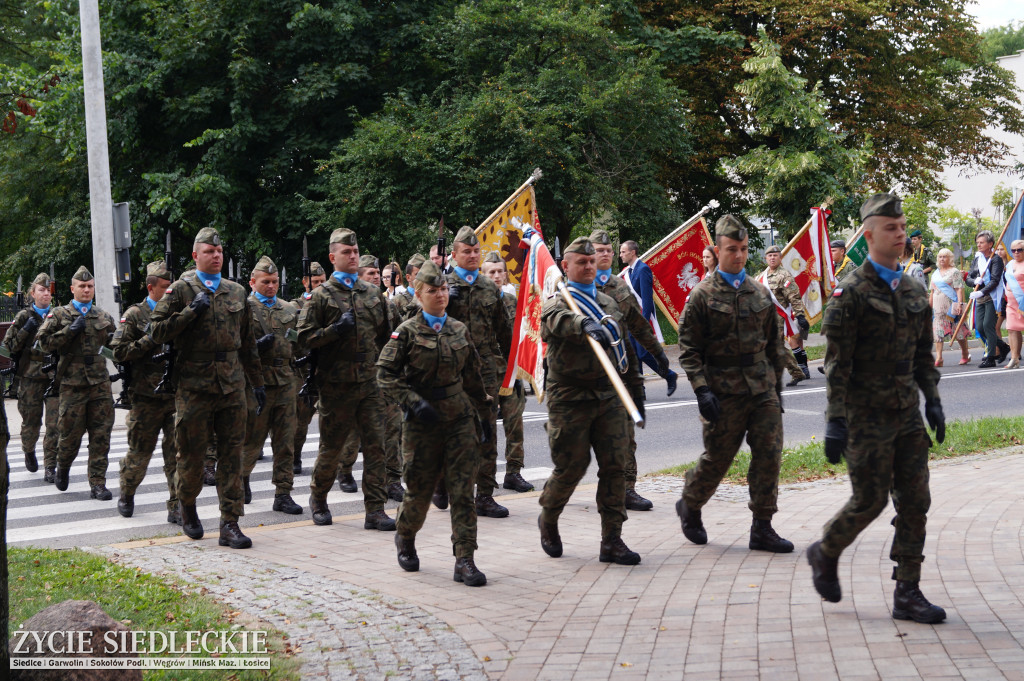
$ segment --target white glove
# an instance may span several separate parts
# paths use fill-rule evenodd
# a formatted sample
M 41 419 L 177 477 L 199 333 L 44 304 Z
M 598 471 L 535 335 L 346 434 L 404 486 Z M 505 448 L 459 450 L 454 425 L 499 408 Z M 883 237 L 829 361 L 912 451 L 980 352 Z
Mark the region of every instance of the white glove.
M 973 291 L 970 295 L 970 299 L 975 300 L 981 298 L 984 294 L 980 291 Z

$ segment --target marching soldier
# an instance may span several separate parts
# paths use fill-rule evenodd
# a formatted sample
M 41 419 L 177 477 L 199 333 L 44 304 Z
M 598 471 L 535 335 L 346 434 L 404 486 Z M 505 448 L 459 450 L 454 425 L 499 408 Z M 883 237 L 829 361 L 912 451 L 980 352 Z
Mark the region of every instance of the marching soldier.
M 799 288 L 788 271 L 781 266 L 781 248 L 775 244 L 766 249 L 765 254 L 768 266 L 763 273 L 767 287 L 770 288 L 780 305 L 791 307 L 795 319 L 801 331 L 806 332 L 810 328 L 806 316 L 806 310 L 799 292 Z M 786 386 L 795 386 L 802 381 L 809 379 L 806 351 L 802 348 L 796 348 L 791 352 L 784 353 L 785 368 L 790 372 L 791 380 Z M 779 324 L 779 335 L 785 340 L 785 324 Z
M 314 523 L 318 525 L 332 524 L 332 516 L 327 504 L 327 495 L 335 479 L 345 439 L 351 430 L 360 429 L 363 447 L 363 489 L 365 512 L 364 529 L 395 530 L 395 523 L 383 510 L 387 500 L 385 485 L 385 458 L 383 447 L 384 400 L 376 381 L 375 357 L 390 335 L 387 301 L 379 289 L 357 278 L 359 251 L 355 233 L 347 229 L 336 229 L 330 236 L 330 258 L 335 270 L 325 284 L 315 290 L 300 314 L 298 328 L 300 347 L 319 350 L 318 371 L 320 426 L 319 451 L 312 474 L 310 504 Z
M 46 273 L 39 273 L 28 288 L 32 303 L 29 308 L 19 311 L 2 342 L 12 356 L 20 356 L 16 379 L 18 383 L 18 411 L 22 418 L 21 441 L 26 470 L 33 473 L 39 469 L 35 451 L 45 410 L 45 432 L 43 445 L 45 482 L 54 483 L 59 435 L 58 420 L 58 397 L 43 398 L 51 379 L 42 369 L 45 363 L 45 354 L 33 347 L 39 328 L 50 312 L 51 299 L 50 278 Z
M 614 255 L 614 247 L 606 230 L 596 230 L 589 236 L 596 253 L 595 263 L 597 270 L 595 281 L 596 289 L 614 299 L 625 321 L 625 330 L 656 360 L 661 375 L 670 376 L 669 361 L 664 349 L 655 337 L 649 322 L 643 315 L 642 309 L 635 296 L 623 279 L 613 275 L 611 271 Z M 624 504 L 628 510 L 648 511 L 653 509 L 653 503 L 635 492 L 637 473 L 635 426 L 631 419 L 627 419 L 629 434 L 629 445 L 625 462 L 626 495 Z M 635 401 L 641 410 L 645 396 L 645 382 L 641 371 L 631 372 L 626 380 Z M 632 353 L 633 343 L 627 343 L 627 352 Z M 640 367 L 638 359 L 636 365 Z
M 302 508 L 292 498 L 294 475 L 293 470 L 296 417 L 296 385 L 292 342 L 287 337 L 287 332 L 294 329 L 297 322 L 298 310 L 290 303 L 278 299 L 277 294 L 280 282 L 279 273 L 274 261 L 263 255 L 252 270 L 250 281 L 252 292 L 248 300 L 266 394 L 266 407 L 259 410 L 253 393 L 247 400 L 246 438 L 243 447 L 242 474 L 244 503 L 251 503 L 250 476 L 269 433 L 271 437 L 272 455 L 272 483 L 276 489 L 272 510 L 295 515 L 302 513 Z
M 707 536 L 700 513 L 729 468 L 745 436 L 752 450 L 748 482 L 753 519 L 748 548 L 783 553 L 793 551 L 793 544 L 777 535 L 770 522 L 777 509 L 778 483 L 783 436 L 781 391 L 784 355 L 788 352 L 777 329 L 779 318 L 767 290 L 744 273 L 748 254 L 748 234 L 739 219 L 727 214 L 716 222 L 715 233 L 718 270 L 692 289 L 679 329 L 680 361 L 695 392 L 703 422 L 704 450 L 696 466 L 687 472 L 682 497 L 676 505 L 684 536 L 695 544 L 706 544 Z
M 202 488 L 203 462 L 212 433 L 216 436 L 217 452 L 216 477 L 220 516 L 219 545 L 238 549 L 249 548 L 253 542 L 238 528 L 238 518 L 244 514 L 243 487 L 240 472 L 247 417 L 246 386 L 250 384 L 260 409 L 266 400 L 262 371 L 254 335 L 252 317 L 243 287 L 221 276 L 224 257 L 220 236 L 213 227 L 200 229 L 194 241 L 192 256 L 198 266 L 175 281 L 153 310 L 151 333 L 157 343 L 174 342 L 176 354 L 174 382 L 177 388 L 175 396 L 175 441 L 179 450 L 176 471 L 177 491 L 185 534 L 194 540 L 202 538 L 204 531 L 196 509 L 196 499 Z
M 480 360 L 465 325 L 444 313 L 448 299 L 448 283 L 434 262 L 425 262 L 413 281 L 421 312 L 400 325 L 392 334 L 378 361 L 378 379 L 388 399 L 404 408 L 407 414 L 403 427 L 403 453 L 407 491 L 398 512 L 396 541 L 398 563 L 406 571 L 418 571 L 419 561 L 415 547 L 415 536 L 423 525 L 437 478 L 444 473 L 450 497 L 453 551 L 456 558 L 454 580 L 470 586 L 483 586 L 487 577 L 475 565 L 477 521 L 473 498 L 473 490 L 479 459 L 477 417 L 480 407 L 492 399 L 485 391 L 480 371 Z
M 932 352 L 932 314 L 926 291 L 901 272 L 898 259 L 905 247 L 906 222 L 899 197 L 892 194 L 874 194 L 860 208 L 870 258 L 835 290 L 824 317 L 823 329 L 828 341 L 825 364 L 828 384 L 827 424 L 825 438 L 825 455 L 835 464 L 845 455 L 854 492 L 847 504 L 824 526 L 822 541 L 814 542 L 807 551 L 815 588 L 824 599 L 837 603 L 842 597 L 836 567 L 841 553 L 886 507 L 891 494 L 896 513 L 895 530 L 890 557 L 896 564 L 892 576 L 896 583 L 892 617 L 936 624 L 945 619 L 945 610 L 929 602 L 920 591 L 919 584 L 929 506 L 928 457 L 930 442 L 919 408 L 919 390 L 925 395 L 925 415 L 940 444 L 945 438 L 945 419 L 937 386 L 940 376 Z
M 301 454 L 307 438 L 309 426 L 316 411 L 315 401 L 312 405 L 304 396 L 297 396 L 296 405 L 296 424 L 293 451 L 293 474 L 297 475 L 302 473 Z M 291 303 L 300 311 L 311 297 L 314 290 L 326 281 L 326 275 L 322 266 L 319 262 L 313 261 L 310 265 L 310 277 L 302 279 L 305 292 Z M 309 367 L 296 367 L 298 385 L 302 385 L 309 372 Z
M 561 557 L 563 548 L 558 528 L 558 518 L 588 468 L 591 447 L 598 464 L 597 508 L 601 518 L 602 534 L 599 561 L 627 565 L 637 565 L 642 558 L 627 547 L 621 538 L 622 523 L 626 520 L 624 465 L 628 446 L 627 413 L 586 339 L 588 335 L 602 344 L 604 351 L 611 350 L 611 340 L 599 322 L 572 312 L 561 294 L 545 302 L 541 316 L 541 339 L 547 343 L 548 440 L 554 469 L 540 496 L 541 513 L 538 519 L 542 549 L 551 557 Z M 596 274 L 595 248 L 587 238 L 579 237 L 566 248 L 564 264 L 569 287 L 594 297 L 604 314 L 612 317 L 621 328 L 625 324 L 621 312 L 613 299 L 597 291 L 594 282 Z
M 406 283 L 406 287 L 397 291 L 392 300 L 396 306 L 400 319 L 407 319 L 410 315 L 409 309 L 411 305 L 415 309 L 414 300 L 414 289 L 413 285 L 416 275 L 426 260 L 421 254 L 416 253 L 409 260 L 404 271 Z
M 503 488 L 522 493 L 534 490 L 534 486 L 522 477 L 521 471 L 525 464 L 523 416 L 526 404 L 526 397 L 522 379 L 516 379 L 513 383 L 513 391 L 508 395 L 499 395 L 498 399 L 505 437 L 505 450 L 506 468 L 502 484 Z M 492 252 L 486 257 L 481 269 L 482 274 L 493 281 L 498 288 L 506 313 L 510 320 L 515 320 L 517 301 L 515 294 L 502 290 L 508 282 L 507 265 L 497 252 Z M 507 364 L 509 347 L 501 347 L 502 354 L 495 359 L 499 374 L 503 373 Z
M 175 405 L 173 392 L 156 392 L 156 388 L 164 374 L 167 358 L 157 357 L 162 351 L 162 346 L 155 341 L 150 333 L 151 314 L 171 283 L 172 276 L 163 260 L 147 264 L 147 299 L 125 311 L 111 345 L 116 361 L 130 364 L 132 375 L 130 387 L 131 407 L 127 420 L 128 451 L 120 465 L 120 495 L 118 501 L 118 511 L 122 517 L 132 517 L 134 510 L 134 494 L 145 477 L 159 434 L 163 433 L 162 446 L 163 468 L 168 487 L 167 518 L 169 523 L 182 524 L 176 492 L 176 464 L 177 451 L 174 436 Z
M 59 386 L 59 438 L 55 479 L 57 490 L 68 490 L 70 468 L 79 451 L 83 434 L 89 432 L 88 477 L 91 497 L 103 501 L 113 499 L 105 484 L 111 433 L 114 420 L 114 409 L 107 363 L 99 354 L 101 348 L 109 345 L 116 329 L 114 318 L 94 304 L 95 283 L 92 274 L 83 266 L 73 275 L 71 289 L 73 300 L 67 305 L 51 310 L 38 333 L 37 344 L 43 352 L 60 355 L 55 381 Z

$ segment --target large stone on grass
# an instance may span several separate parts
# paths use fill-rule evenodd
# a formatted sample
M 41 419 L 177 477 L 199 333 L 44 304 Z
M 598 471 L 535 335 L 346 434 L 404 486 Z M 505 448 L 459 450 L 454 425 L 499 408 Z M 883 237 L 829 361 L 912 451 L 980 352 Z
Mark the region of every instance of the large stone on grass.
M 54 657 L 65 658 L 108 658 L 123 657 L 138 658 L 134 653 L 106 652 L 105 635 L 112 630 L 120 641 L 118 632 L 128 632 L 128 628 L 105 613 L 95 602 L 68 600 L 46 608 L 27 620 L 13 634 L 9 642 L 9 650 L 12 660 Z M 12 681 L 142 681 L 141 669 L 60 669 L 12 668 L 9 677 Z M 89 652 L 77 652 L 84 640 L 90 641 Z M 23 632 L 35 632 L 42 640 L 42 645 L 34 635 L 25 636 Z

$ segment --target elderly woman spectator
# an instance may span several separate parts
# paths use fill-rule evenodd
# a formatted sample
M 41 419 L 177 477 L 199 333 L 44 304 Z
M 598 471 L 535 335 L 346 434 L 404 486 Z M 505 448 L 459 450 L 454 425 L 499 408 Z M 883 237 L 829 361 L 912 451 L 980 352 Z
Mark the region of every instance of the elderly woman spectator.
M 946 340 L 950 338 L 964 309 L 964 283 L 962 273 L 953 266 L 953 253 L 948 249 L 943 248 L 937 254 L 937 268 L 933 271 L 929 288 L 929 300 L 933 313 L 933 337 L 936 357 L 935 366 L 939 367 L 943 366 L 942 346 Z M 962 324 L 956 338 L 961 348 L 962 358 L 959 365 L 966 365 L 971 359 L 968 349 L 968 324 Z
M 1022 331 L 1024 331 L 1024 281 L 1024 240 L 1019 239 L 1013 241 L 1010 247 L 1013 258 L 1007 263 L 1004 275 L 1004 280 L 1007 302 L 1005 310 L 1007 328 L 1009 332 L 1010 350 L 1010 360 L 1005 368 L 1014 369 L 1020 366 L 1022 343 Z

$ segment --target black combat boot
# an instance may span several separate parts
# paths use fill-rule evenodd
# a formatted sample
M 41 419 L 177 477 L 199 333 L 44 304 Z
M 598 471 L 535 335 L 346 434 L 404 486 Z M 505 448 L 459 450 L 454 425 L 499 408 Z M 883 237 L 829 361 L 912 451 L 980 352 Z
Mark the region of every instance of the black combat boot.
M 401 483 L 402 482 L 392 482 L 387 485 L 386 490 L 388 499 L 401 503 L 404 499 L 405 491 Z
M 447 509 L 449 505 L 449 499 L 446 487 L 443 478 L 438 480 L 438 481 L 432 496 L 432 502 L 438 509 L 443 510 Z
M 214 466 L 210 465 L 205 465 L 203 472 L 203 484 L 206 486 L 216 486 L 216 471 Z
M 625 505 L 626 509 L 636 511 L 649 511 L 653 509 L 653 502 L 641 496 L 633 489 L 627 489 L 625 495 Z
M 373 529 L 381 531 L 396 531 L 396 525 L 395 520 L 391 518 L 382 510 L 366 513 L 364 520 L 364 529 Z
M 190 538 L 195 540 L 202 539 L 204 532 L 202 524 L 198 516 L 195 504 L 188 504 L 180 503 L 183 532 Z
M 702 545 L 707 543 L 707 534 L 702 522 L 700 510 L 693 510 L 688 508 L 681 498 L 676 503 L 676 511 L 681 520 L 682 531 L 685 537 L 695 544 Z
M 102 482 L 97 484 L 91 485 L 90 492 L 90 497 L 99 500 L 104 501 L 112 499 L 112 493 L 108 490 Z
M 38 470 L 38 462 L 36 457 L 35 452 L 28 452 L 24 452 L 24 457 L 25 467 L 27 471 L 33 473 Z
M 561 541 L 557 523 L 545 523 L 543 520 L 543 515 L 538 515 L 538 526 L 540 530 L 541 542 L 542 549 L 551 557 L 557 558 L 563 556 L 563 546 Z
M 171 524 L 180 525 L 182 524 L 182 519 L 180 510 L 176 507 L 168 510 L 167 517 L 167 522 Z
M 749 543 L 748 545 L 751 550 L 759 550 L 780 553 L 788 553 L 794 551 L 794 545 L 789 541 L 779 536 L 773 528 L 770 520 L 762 520 L 754 519 L 751 526 Z
M 236 521 L 222 521 L 220 527 L 220 534 L 218 542 L 219 546 L 228 546 L 234 549 L 242 549 L 251 548 L 252 544 L 251 539 L 242 533 Z
M 946 614 L 943 608 L 930 603 L 921 592 L 917 581 L 897 581 L 894 596 L 893 618 L 903 620 L 911 620 L 921 623 L 933 624 L 943 622 L 946 618 Z
M 248 476 L 243 476 L 242 480 L 243 482 L 243 486 L 244 504 L 250 504 L 252 500 L 252 494 L 250 486 L 250 480 Z
M 51 483 L 51 484 L 55 482 L 55 468 L 51 467 L 46 467 L 44 473 L 44 482 L 47 483 Z
M 793 351 L 795 357 L 800 368 L 803 373 L 805 381 L 806 380 L 810 379 L 810 373 L 808 365 L 808 359 L 806 351 L 802 348 L 800 348 Z
M 406 538 L 396 533 L 395 540 L 395 544 L 397 548 L 397 560 L 400 567 L 407 572 L 414 572 L 418 571 L 420 566 L 418 556 L 415 548 L 414 537 Z
M 297 450 L 294 454 L 293 463 L 293 474 L 298 475 L 302 474 L 301 452 Z
M 801 381 L 805 380 L 801 374 L 796 376 L 792 376 L 791 380 L 785 385 L 788 387 L 793 387 L 798 385 Z
M 285 514 L 297 515 L 303 512 L 302 507 L 295 502 L 289 493 L 275 494 L 272 510 L 287 513 Z
M 524 479 L 519 471 L 506 472 L 503 480 L 502 487 L 519 493 L 523 493 L 531 491 L 535 489 L 534 485 Z
M 55 480 L 56 488 L 61 491 L 67 491 L 69 484 L 69 475 L 70 471 L 69 468 L 65 468 L 58 466 L 55 476 Z
M 629 549 L 620 537 L 614 538 L 603 538 L 601 543 L 599 557 L 600 562 L 611 563 L 630 566 L 640 564 L 641 558 L 639 554 Z
M 494 518 L 504 518 L 509 516 L 509 512 L 507 508 L 497 503 L 491 495 L 477 495 L 475 500 L 476 512 L 478 516 Z
M 128 518 L 132 517 L 134 510 L 134 500 L 133 495 L 127 495 L 121 492 L 117 505 L 119 514 L 123 517 Z
M 312 494 L 309 499 L 309 504 L 314 524 L 319 525 L 332 525 L 332 515 L 327 504 L 326 499 L 318 499 Z
M 358 486 L 351 473 L 339 473 L 337 477 L 340 490 L 346 493 L 356 493 L 358 490 Z
M 809 546 L 806 553 L 808 562 L 812 568 L 812 578 L 815 589 L 824 599 L 830 602 L 839 602 L 841 598 L 841 589 L 837 572 L 838 559 L 826 556 L 821 549 L 821 541 L 816 541 Z
M 473 558 L 457 558 L 453 577 L 454 581 L 463 583 L 468 586 L 482 586 L 486 584 L 486 576 L 475 565 Z
M 678 375 L 675 371 L 669 370 L 665 378 L 667 385 L 667 396 L 672 396 L 677 389 L 678 379 Z

